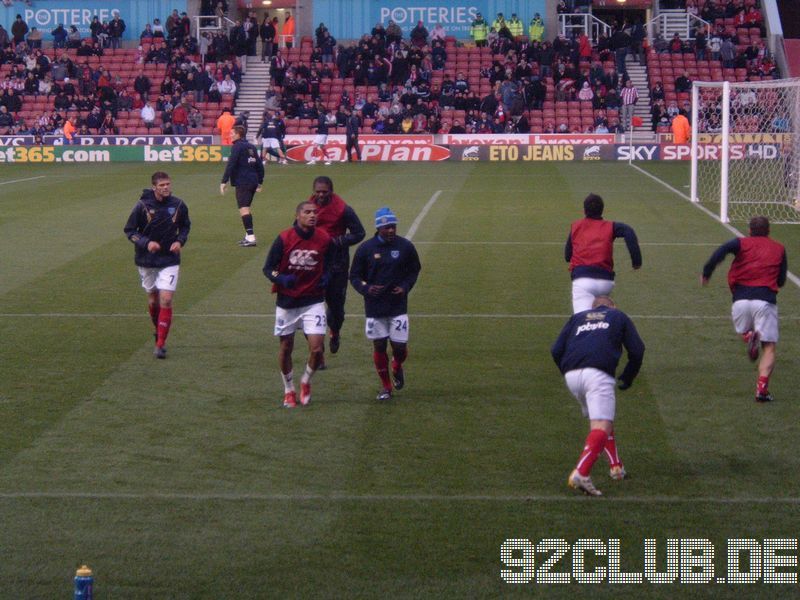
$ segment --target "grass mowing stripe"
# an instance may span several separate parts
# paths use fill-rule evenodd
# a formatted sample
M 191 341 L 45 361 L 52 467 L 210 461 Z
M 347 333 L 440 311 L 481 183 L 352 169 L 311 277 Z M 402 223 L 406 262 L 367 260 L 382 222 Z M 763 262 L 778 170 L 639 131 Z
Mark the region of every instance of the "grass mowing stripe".
M 728 223 L 723 223 L 717 215 L 699 203 L 692 202 L 690 197 L 661 179 L 634 164 L 628 163 L 631 167 L 657 182 L 681 197 L 725 227 L 725 228 L 738 237 L 743 237 L 746 235 Z M 791 272 L 787 272 L 787 278 L 800 289 L 800 277 Z
M 0 499 L 77 499 L 102 500 L 232 501 L 237 502 L 257 501 L 268 502 L 316 501 L 327 502 L 530 502 L 605 502 L 638 504 L 659 503 L 712 504 L 800 504 L 800 497 L 724 497 L 658 495 L 614 496 L 596 500 L 577 494 L 560 495 L 468 494 L 353 494 L 332 492 L 327 494 L 311 493 L 269 494 L 245 493 L 181 493 L 161 492 L 139 493 L 113 492 L 51 492 L 22 491 L 18 492 L 0 492 Z
M 0 182 L 0 185 L 6 185 L 18 183 L 35 180 L 44 178 L 45 176 L 41 175 L 43 176 L 38 176 L 32 177 L 13 180 L 5 181 Z
M 118 238 L 0 298 L 3 384 L 0 394 L 0 510 L 8 552 L 0 576 L 26 597 L 54 598 L 69 588 L 69 567 L 81 560 L 94 566 L 104 595 L 119 597 L 217 597 L 220 581 L 234 581 L 242 597 L 365 597 L 498 597 L 534 589 L 502 586 L 498 548 L 505 537 L 620 538 L 640 554 L 642 537 L 787 538 L 798 528 L 797 456 L 791 446 L 798 414 L 791 374 L 800 368 L 800 336 L 787 321 L 773 405 L 755 405 L 751 396 L 751 366 L 730 328 L 728 292 L 698 288 L 697 275 L 707 248 L 676 245 L 645 251 L 645 268 L 633 273 L 621 268 L 615 295 L 637 323 L 649 350 L 638 384 L 618 397 L 620 449 L 632 478 L 618 485 L 597 473 L 605 498 L 594 501 L 569 492 L 564 481 L 580 450 L 585 424 L 547 350 L 569 312 L 569 279 L 559 246 L 419 244 L 424 271 L 412 298 L 413 345 L 406 386 L 391 403 L 376 403 L 370 343 L 364 339 L 361 298 L 350 290 L 342 348 L 315 379 L 315 404 L 296 413 L 279 408 L 283 391 L 275 358 L 278 343 L 271 335 L 274 304 L 260 270 L 267 247 L 244 252 L 232 243 L 242 229 L 230 198 L 221 200 L 209 165 L 169 165 L 178 194 L 189 202 L 194 226 L 182 279 L 169 361 L 155 361 L 149 353 L 149 323 L 128 244 L 119 231 L 131 201 L 109 202 Z M 436 190 L 445 190 L 420 227 L 426 240 L 554 240 L 565 236 L 589 185 L 598 185 L 614 214 L 634 227 L 643 242 L 722 241 L 728 233 L 634 170 L 608 163 L 601 165 L 396 165 L 287 169 L 257 204 L 256 234 L 266 243 L 289 224 L 297 200 L 308 196 L 314 175 L 332 173 L 337 191 L 369 226 L 373 209 L 389 203 L 406 229 Z M 63 201 L 80 210 L 81 191 L 93 182 L 91 170 L 55 198 L 50 176 L 81 173 L 57 167 L 50 171 L 10 171 L 5 177 L 49 176 L 35 187 L 49 211 L 63 211 Z M 670 598 L 677 588 L 624 586 L 592 594 L 618 598 Z M 40 238 L 23 198 L 9 199 L 15 212 L 27 240 Z M 108 165 L 108 177 L 146 183 L 153 165 L 121 172 Z M 800 297 L 793 289 L 782 298 L 781 313 L 800 316 Z M 680 190 L 680 165 L 652 169 Z M 15 259 L 27 247 L 0 237 L 3 255 Z M 561 586 L 541 593 L 573 599 L 578 588 Z M 61 248 L 41 255 L 40 262 L 58 264 Z M 789 248 L 795 232 L 775 228 Z M 736 597 L 715 585 L 716 597 Z

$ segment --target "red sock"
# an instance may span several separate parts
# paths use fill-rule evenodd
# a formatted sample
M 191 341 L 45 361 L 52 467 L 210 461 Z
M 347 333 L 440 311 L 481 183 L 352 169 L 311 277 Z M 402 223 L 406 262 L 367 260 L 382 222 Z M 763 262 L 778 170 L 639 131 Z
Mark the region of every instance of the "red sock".
M 373 354 L 373 360 L 378 374 L 385 390 L 392 390 L 392 385 L 389 377 L 388 368 L 388 357 L 387 353 L 374 351 Z
M 158 323 L 159 313 L 160 307 L 158 303 L 148 304 L 149 313 L 154 327 L 158 327 Z
M 400 369 L 403 363 L 407 358 L 408 352 L 406 346 L 401 349 L 393 351 L 392 365 L 392 369 L 395 373 L 399 368 Z
M 167 338 L 171 324 L 172 314 L 172 307 L 160 307 L 159 316 L 157 327 L 157 338 L 156 345 L 159 347 L 163 347 Z
M 605 431 L 598 429 L 592 429 L 589 433 L 586 439 L 585 446 L 577 464 L 576 468 L 581 476 L 588 476 L 593 466 L 603 449 L 608 437 Z
M 757 383 L 757 394 L 764 394 L 768 393 L 769 376 L 759 376 Z
M 618 455 L 615 439 L 613 430 L 612 433 L 608 435 L 604 448 L 605 455 L 609 461 L 611 467 L 622 465 Z

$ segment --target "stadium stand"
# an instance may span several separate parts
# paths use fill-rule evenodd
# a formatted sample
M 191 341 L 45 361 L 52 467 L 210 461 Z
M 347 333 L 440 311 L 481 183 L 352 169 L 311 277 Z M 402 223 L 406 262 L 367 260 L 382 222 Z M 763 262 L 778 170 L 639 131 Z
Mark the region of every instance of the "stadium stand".
M 287 133 L 314 133 L 317 113 L 305 103 L 320 104 L 335 114 L 341 106 L 360 108 L 363 101 L 384 95 L 376 105 L 383 118 L 368 114 L 363 121 L 362 131 L 373 131 L 376 119 L 387 124 L 387 132 L 407 132 L 400 125 L 407 116 L 415 120 L 422 111 L 425 132 L 444 132 L 457 120 L 470 132 L 570 132 L 620 132 L 618 91 L 623 84 L 610 40 L 603 38 L 587 49 L 586 40 L 577 35 L 572 39 L 559 38 L 542 44 L 528 42 L 528 38 L 490 34 L 489 45 L 481 48 L 457 44 L 455 39 L 446 37 L 440 50 L 446 58 L 438 66 L 431 56 L 437 54 L 430 42 L 417 49 L 411 43 L 384 42 L 381 30 L 373 30 L 352 46 L 339 46 L 334 65 L 323 66 L 311 37 L 302 38 L 301 45 L 285 52 L 288 84 L 273 86 L 287 115 Z M 678 48 L 656 50 L 652 43 L 645 53 L 650 88 L 661 82 L 664 120 L 654 119 L 653 131 L 668 131 L 671 115 L 666 112 L 673 102 L 679 111 L 689 99 L 689 91 L 676 91 L 676 79 L 685 74 L 689 80 L 724 81 L 754 81 L 778 76 L 764 41 L 759 5 L 755 0 L 740 0 L 732 17 L 717 11 L 713 4 L 699 0 L 696 10 L 711 19 L 712 30 L 704 32 L 708 43 L 715 45 L 702 55 L 693 40 L 680 40 Z M 447 91 L 462 73 L 469 93 L 451 98 Z M 733 60 L 724 60 L 716 46 L 728 38 L 733 44 Z M 376 81 L 372 74 L 385 63 L 392 70 Z M 344 133 L 342 112 L 332 133 Z M 389 84 L 389 93 L 381 93 L 381 81 Z M 296 73 L 298 65 L 308 65 L 300 75 Z M 543 98 L 535 98 L 540 81 Z M 580 93 L 586 81 L 591 93 Z M 398 68 L 408 76 L 394 77 Z M 488 97 L 497 96 L 499 108 Z M 503 83 L 509 78 L 514 85 Z
M 451 36 L 431 40 L 426 32 L 418 32 L 414 40 L 399 40 L 380 26 L 353 43 L 337 46 L 331 63 L 321 62 L 328 54 L 322 42 L 331 43 L 324 25 L 313 38 L 308 35 L 271 65 L 273 103 L 285 113 L 288 134 L 314 134 L 319 110 L 324 106 L 338 121 L 330 133 L 344 133 L 345 109 L 366 107 L 362 128 L 363 132 L 410 133 L 447 132 L 457 121 L 469 133 L 550 132 L 621 132 L 619 89 L 623 86 L 625 62 L 619 63 L 617 32 L 592 44 L 585 35 L 530 43 L 525 35 L 512 36 L 506 27 L 490 32 L 488 46 L 460 45 Z M 41 49 L 53 64 L 62 57 L 71 62 L 67 69 L 78 82 L 87 66 L 96 84 L 88 104 L 85 98 L 63 100 L 63 94 L 37 92 L 23 86 L 30 70 L 42 77 L 29 53 L 11 47 L 0 53 L 0 104 L 8 104 L 14 123 L 0 132 L 56 130 L 63 117 L 75 120 L 79 132 L 101 133 L 91 108 L 112 112 L 115 123 L 101 128 L 129 135 L 171 131 L 163 105 L 183 102 L 193 118 L 188 133 L 210 134 L 222 109 L 234 107 L 235 94 L 198 93 L 195 83 L 205 68 L 187 29 L 180 37 L 142 37 L 140 49 L 99 49 L 104 41 L 95 37 L 82 42 L 90 49 Z M 716 81 L 750 81 L 776 77 L 778 72 L 766 48 L 758 0 L 739 0 L 730 7 L 720 7 L 707 0 L 689 0 L 682 5 L 704 18 L 711 27 L 689 40 L 653 40 L 646 49 L 636 50 L 636 25 L 624 24 L 631 54 L 646 61 L 653 132 L 668 132 L 670 118 L 689 101 L 689 90 L 678 88 L 678 79 Z M 209 81 L 220 83 L 230 74 L 238 85 L 242 74 L 227 37 L 220 32 L 209 40 Z M 133 84 L 140 70 L 152 81 L 151 98 L 157 101 L 155 131 L 144 126 L 139 113 L 141 99 Z M 24 92 L 21 105 L 7 98 L 9 88 Z M 119 107 L 115 97 L 123 90 L 133 105 Z M 60 108 L 65 109 L 49 126 L 45 116 Z M 696 39 L 706 39 L 705 51 L 696 45 Z M 114 94 L 102 94 L 98 89 L 112 87 Z M 85 56 L 93 48 L 103 56 Z
M 221 82 L 227 74 L 237 75 L 236 59 L 218 47 L 216 54 L 219 62 L 206 62 L 203 67 L 189 36 L 176 41 L 171 37 L 142 38 L 140 48 L 103 48 L 103 38 L 88 38 L 64 48 L 45 47 L 38 50 L 19 43 L 0 50 L 0 105 L 6 105 L 13 122 L 0 124 L 0 134 L 59 135 L 66 119 L 74 124 L 78 134 L 137 135 L 166 133 L 212 134 L 217 118 L 225 107 L 232 108 L 235 99 L 233 95 L 197 94 L 192 83 L 193 77 L 208 68 L 211 81 Z M 133 85 L 139 73 L 149 78 L 156 117 L 152 128 L 146 127 L 140 115 L 143 99 Z M 186 127 L 164 123 L 171 120 L 172 108 L 183 103 Z M 12 99 L 9 89 L 21 97 L 21 102 Z M 42 87 L 36 84 L 43 79 Z

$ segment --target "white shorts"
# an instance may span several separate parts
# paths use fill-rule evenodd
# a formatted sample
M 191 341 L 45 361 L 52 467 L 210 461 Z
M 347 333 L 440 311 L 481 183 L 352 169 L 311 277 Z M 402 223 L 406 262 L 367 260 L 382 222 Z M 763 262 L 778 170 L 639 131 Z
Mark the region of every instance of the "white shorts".
M 611 280 L 588 278 L 577 278 L 572 281 L 572 291 L 573 313 L 577 313 L 582 311 L 591 309 L 596 296 L 609 295 L 614 288 L 615 282 Z
M 371 340 L 376 340 L 388 338 L 393 342 L 406 344 L 408 342 L 409 334 L 409 321 L 407 313 L 399 316 L 380 318 L 367 318 L 365 328 L 366 337 Z
M 323 135 L 319 134 L 315 136 L 314 143 L 315 145 L 319 145 L 323 146 L 327 144 L 328 135 Z
M 297 308 L 287 309 L 276 307 L 276 318 L 274 330 L 274 335 L 279 336 L 292 335 L 297 329 L 301 329 L 307 335 L 325 335 L 327 326 L 325 307 L 324 303 L 320 302 L 315 304 Z
M 738 300 L 732 304 L 732 320 L 737 333 L 743 334 L 751 330 L 758 331 L 762 342 L 777 342 L 779 337 L 778 316 L 778 310 L 777 305 L 761 300 Z
M 586 368 L 569 371 L 565 374 L 565 380 L 568 388 L 578 401 L 581 407 L 582 414 L 592 420 L 606 420 L 613 421 L 615 417 L 615 379 L 603 371 L 593 368 Z
M 157 290 L 161 290 L 174 292 L 177 287 L 179 276 L 179 265 L 175 265 L 163 268 L 154 268 L 138 267 L 142 286 L 149 294 Z
M 274 138 L 262 138 L 262 148 L 267 149 L 271 148 L 275 149 L 279 149 L 280 145 L 278 139 Z

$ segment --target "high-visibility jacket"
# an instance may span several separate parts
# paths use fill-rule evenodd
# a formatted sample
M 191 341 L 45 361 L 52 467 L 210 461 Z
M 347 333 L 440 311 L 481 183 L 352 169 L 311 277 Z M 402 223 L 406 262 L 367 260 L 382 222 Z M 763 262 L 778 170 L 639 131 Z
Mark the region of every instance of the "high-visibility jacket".
M 63 130 L 65 138 L 71 142 L 76 131 L 75 125 L 68 119 L 64 122 Z
M 485 20 L 481 19 L 479 20 L 475 20 L 472 24 L 470 32 L 472 37 L 475 42 L 485 41 L 488 36 L 488 28 Z
M 229 112 L 224 112 L 218 119 L 216 125 L 220 132 L 222 145 L 231 145 L 232 143 L 231 132 L 236 120 Z
M 688 120 L 684 115 L 678 114 L 673 119 L 672 123 L 673 143 L 678 144 L 684 144 L 688 143 L 691 135 L 691 127 Z
M 516 19 L 512 18 L 507 22 L 507 26 L 514 37 L 522 36 L 524 33 L 524 27 L 522 23 L 518 18 Z
M 281 39 L 285 44 L 294 43 L 295 26 L 295 22 L 292 17 L 288 17 L 283 24 L 281 30 Z
M 531 20 L 529 28 L 529 38 L 531 42 L 537 41 L 542 43 L 544 35 L 544 26 L 543 22 L 541 18 L 535 18 Z

